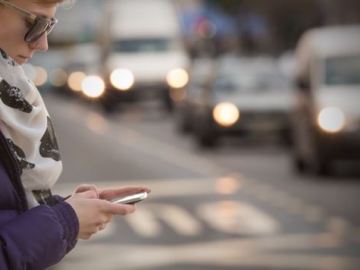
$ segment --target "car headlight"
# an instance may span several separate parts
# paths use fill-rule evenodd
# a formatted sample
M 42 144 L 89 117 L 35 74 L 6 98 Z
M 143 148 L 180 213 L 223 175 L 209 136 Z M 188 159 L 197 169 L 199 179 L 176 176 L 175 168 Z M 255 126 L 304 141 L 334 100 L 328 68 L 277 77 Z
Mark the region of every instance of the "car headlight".
M 68 78 L 67 83 L 70 89 L 75 92 L 79 92 L 82 91 L 82 83 L 83 81 L 86 77 L 85 73 L 78 71 L 71 73 Z
M 98 76 L 93 76 L 95 75 L 91 76 L 87 76 L 82 82 L 82 92 L 87 96 L 91 98 L 97 98 L 101 96 L 105 91 L 105 84 L 103 80 Z
M 36 86 L 40 86 L 45 85 L 48 79 L 48 72 L 42 67 L 35 67 L 35 75 L 33 81 Z
M 133 85 L 135 80 L 134 77 L 133 73 L 130 70 L 126 69 L 117 69 L 113 71 L 110 76 L 110 81 L 113 86 L 118 89 L 122 91 L 126 91 L 130 89 Z
M 64 86 L 67 82 L 67 78 L 68 76 L 65 70 L 64 70 L 60 68 L 58 69 L 52 70 L 49 75 L 49 79 L 51 84 L 56 87 L 60 87 Z
M 216 105 L 214 109 L 213 110 L 213 117 L 216 122 L 220 125 L 225 127 L 229 127 L 233 125 L 239 120 L 240 116 L 240 112 L 236 105 L 232 103 L 221 103 L 217 105 Z
M 346 121 L 344 112 L 340 109 L 336 107 L 326 107 L 321 110 L 318 115 L 317 121 L 320 128 L 325 131 L 331 133 L 336 133 L 342 130 L 345 126 Z
M 169 86 L 173 88 L 182 88 L 186 86 L 189 81 L 189 76 L 186 70 L 179 68 L 178 69 L 174 69 L 170 71 L 167 75 L 166 80 Z

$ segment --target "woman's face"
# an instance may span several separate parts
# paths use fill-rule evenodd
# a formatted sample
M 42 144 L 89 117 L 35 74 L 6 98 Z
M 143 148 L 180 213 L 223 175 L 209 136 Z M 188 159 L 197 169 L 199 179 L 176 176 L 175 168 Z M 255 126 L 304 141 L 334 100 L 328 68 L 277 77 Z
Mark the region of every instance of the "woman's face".
M 36 51 L 45 51 L 48 49 L 47 34 L 42 35 L 40 39 L 32 43 L 25 42 L 24 38 L 29 28 L 29 27 L 25 19 L 27 16 L 9 7 L 0 4 L 0 48 L 2 49 L 19 64 L 24 64 L 31 58 Z M 11 0 L 10 2 L 15 5 L 37 15 L 42 15 L 51 18 L 55 16 L 57 4 L 42 4 L 34 0 Z

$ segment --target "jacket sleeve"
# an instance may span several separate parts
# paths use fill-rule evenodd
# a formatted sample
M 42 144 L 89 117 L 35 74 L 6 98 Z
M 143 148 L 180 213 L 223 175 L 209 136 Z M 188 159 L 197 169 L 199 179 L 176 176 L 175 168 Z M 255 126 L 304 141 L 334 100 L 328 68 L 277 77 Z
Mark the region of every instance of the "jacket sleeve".
M 19 215 L 12 213 L 15 217 L 11 218 L 6 222 L 2 221 L 0 225 L 0 241 L 1 245 L 0 262 L 0 270 L 41 270 L 57 263 L 75 246 L 79 228 L 78 219 L 75 212 L 71 206 L 64 201 L 60 201 L 59 203 L 53 206 L 42 205 L 31 209 Z M 4 211 L 0 210 L 0 216 L 9 215 L 9 211 Z

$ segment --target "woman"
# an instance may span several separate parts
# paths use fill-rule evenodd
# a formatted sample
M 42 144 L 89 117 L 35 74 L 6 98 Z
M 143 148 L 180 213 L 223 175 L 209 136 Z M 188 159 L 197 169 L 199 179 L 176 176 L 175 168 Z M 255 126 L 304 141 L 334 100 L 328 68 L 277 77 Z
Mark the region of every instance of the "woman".
M 36 51 L 44 51 L 48 49 L 47 36 L 58 21 L 54 17 L 57 6 L 62 0 L 0 0 L 0 190 L 0 270 L 32 269 L 41 270 L 59 262 L 76 244 L 77 239 L 88 239 L 96 232 L 103 229 L 114 215 L 124 215 L 134 212 L 134 206 L 115 204 L 108 201 L 115 197 L 149 189 L 140 187 L 99 190 L 95 186 L 85 185 L 79 186 L 72 195 L 65 199 L 59 196 L 53 196 L 50 190 L 60 175 L 62 168 L 61 159 L 53 130 L 52 123 L 39 92 L 31 81 L 27 79 L 20 65 L 26 63 Z

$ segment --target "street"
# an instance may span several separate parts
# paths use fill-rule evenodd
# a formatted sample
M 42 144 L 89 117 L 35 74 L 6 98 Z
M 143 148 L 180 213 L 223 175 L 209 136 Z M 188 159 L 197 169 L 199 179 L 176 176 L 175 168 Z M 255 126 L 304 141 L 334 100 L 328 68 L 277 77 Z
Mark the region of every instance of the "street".
M 100 187 L 144 184 L 152 189 L 150 197 L 145 201 L 138 204 L 136 213 L 126 218 L 118 217 L 103 231 L 88 241 L 81 241 L 62 263 L 52 268 L 53 270 L 74 269 L 100 270 L 135 269 L 153 270 L 248 269 L 302 269 L 351 270 L 360 269 L 360 218 L 358 206 L 360 202 L 360 172 L 357 166 L 340 165 L 336 175 L 328 179 L 296 175 L 292 170 L 288 149 L 272 138 L 224 139 L 217 149 L 204 149 L 198 148 L 190 137 L 177 133 L 173 116 L 162 111 L 156 102 L 130 106 L 108 117 L 95 105 L 74 99 L 59 97 L 50 93 L 43 96 L 54 122 L 65 170 L 55 188 L 56 193 L 67 195 L 80 183 L 91 183 Z

